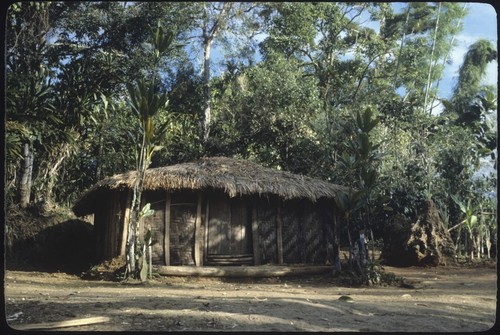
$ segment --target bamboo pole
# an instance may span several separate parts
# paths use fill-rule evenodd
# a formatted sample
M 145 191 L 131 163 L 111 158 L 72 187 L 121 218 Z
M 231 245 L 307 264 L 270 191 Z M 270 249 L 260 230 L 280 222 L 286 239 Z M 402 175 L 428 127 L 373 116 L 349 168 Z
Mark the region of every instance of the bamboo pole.
M 165 256 L 164 262 L 166 266 L 170 265 L 170 228 L 171 214 L 170 210 L 171 200 L 171 194 L 167 192 L 166 195 L 165 207 L 164 226 L 165 226 L 164 233 L 164 258 Z
M 203 264 L 202 252 L 203 252 L 202 248 L 203 232 L 201 227 L 202 205 L 202 201 L 203 197 L 201 192 L 198 192 L 198 196 L 196 216 L 195 223 L 195 239 L 194 244 L 195 242 L 194 254 L 195 262 L 196 266 L 202 266 Z
M 11 325 L 12 328 L 19 330 L 34 330 L 51 329 L 58 328 L 73 327 L 93 324 L 106 322 L 110 321 L 110 317 L 91 317 L 89 318 L 83 318 L 63 321 L 38 323 L 34 324 L 29 324 Z

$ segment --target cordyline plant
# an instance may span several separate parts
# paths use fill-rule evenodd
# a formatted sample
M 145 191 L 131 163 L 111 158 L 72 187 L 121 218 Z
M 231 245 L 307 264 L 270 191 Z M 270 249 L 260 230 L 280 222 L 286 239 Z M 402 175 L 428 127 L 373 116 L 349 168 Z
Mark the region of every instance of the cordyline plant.
M 380 121 L 372 107 L 367 106 L 362 112 L 357 111 L 354 118 L 355 131 L 351 141 L 348 144 L 347 150 L 339 157 L 339 164 L 350 177 L 354 184 L 354 188 L 347 192 L 341 192 L 335 200 L 338 208 L 342 214 L 343 220 L 347 229 L 349 246 L 349 263 L 353 266 L 353 257 L 352 253 L 353 245 L 353 241 L 351 237 L 351 229 L 350 225 L 353 214 L 361 210 L 363 211 L 364 223 L 362 228 L 371 228 L 370 218 L 373 210 L 372 197 L 373 190 L 376 185 L 378 176 L 375 163 L 381 158 L 378 152 L 379 144 L 372 143 L 371 134 Z M 372 248 L 372 261 L 374 261 L 374 252 Z
M 134 184 L 132 203 L 132 209 L 130 213 L 127 243 L 126 261 L 127 265 L 125 277 L 143 281 L 147 279 L 148 271 L 151 277 L 151 247 L 154 243 L 149 227 L 144 237 L 144 241 L 139 241 L 141 222 L 142 218 L 155 214 L 148 203 L 141 209 L 141 201 L 145 172 L 151 163 L 151 159 L 154 152 L 163 147 L 155 145 L 155 139 L 165 133 L 167 124 L 161 124 L 156 133 L 154 120 L 156 115 L 166 110 L 168 105 L 167 92 L 160 93 L 157 89 L 158 72 L 158 65 L 162 57 L 168 52 L 173 40 L 173 33 L 164 31 L 159 23 L 151 43 L 146 43 L 145 47 L 152 51 L 155 62 L 154 72 L 151 79 L 141 78 L 134 87 L 133 83 L 127 85 L 132 109 L 140 118 L 142 140 L 136 168 L 137 172 L 137 178 Z M 146 256 L 149 250 L 149 257 Z

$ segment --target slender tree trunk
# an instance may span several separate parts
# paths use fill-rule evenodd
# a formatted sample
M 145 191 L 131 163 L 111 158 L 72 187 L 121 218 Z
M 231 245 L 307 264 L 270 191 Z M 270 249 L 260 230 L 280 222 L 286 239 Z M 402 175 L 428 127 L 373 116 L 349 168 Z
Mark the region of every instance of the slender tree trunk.
M 224 2 L 219 14 L 215 19 L 212 26 L 209 26 L 209 16 L 207 8 L 206 9 L 207 4 L 204 4 L 205 16 L 203 26 L 203 47 L 204 51 L 203 74 L 204 110 L 203 119 L 201 127 L 201 135 L 204 146 L 208 140 L 210 134 L 211 114 L 211 92 L 210 81 L 211 49 L 213 42 L 217 35 L 224 26 L 226 18 L 233 4 L 230 2 Z
M 66 143 L 60 151 L 60 157 L 58 157 L 56 161 L 52 164 L 47 172 L 46 176 L 46 180 L 45 186 L 43 191 L 43 195 L 44 205 L 48 205 L 50 206 L 53 204 L 54 200 L 53 190 L 56 183 L 59 172 L 62 166 L 64 161 L 71 155 L 71 144 Z
M 204 40 L 204 68 L 203 73 L 204 83 L 203 87 L 204 97 L 204 114 L 202 126 L 202 135 L 203 143 L 206 143 L 209 137 L 210 132 L 211 112 L 211 98 L 210 75 L 210 64 L 211 46 L 213 42 L 213 37 L 205 35 Z
M 439 21 L 441 10 L 442 5 L 440 1 L 438 4 L 438 9 L 435 27 L 432 44 L 432 46 L 429 64 L 427 83 L 426 85 L 424 103 L 424 110 L 428 109 L 427 108 L 429 96 L 429 92 L 431 88 L 431 83 L 432 71 L 434 63 L 433 61 L 438 30 L 439 26 Z M 432 109 L 431 107 L 429 113 L 432 114 Z
M 97 154 L 96 169 L 95 176 L 97 181 L 101 180 L 102 176 L 102 162 L 101 158 L 103 154 L 103 142 L 102 129 L 100 132 L 98 143 Z
M 143 186 L 145 171 L 147 169 L 146 160 L 146 144 L 145 133 L 143 136 L 139 160 L 137 167 L 137 178 L 134 184 L 130 215 L 129 220 L 129 226 L 127 242 L 127 270 L 128 276 L 135 277 L 137 276 L 137 271 L 140 270 L 140 265 L 136 261 L 137 250 L 140 231 L 140 222 L 141 218 L 140 216 Z
M 490 253 L 491 243 L 489 230 L 486 234 L 485 239 L 486 248 L 487 252 L 487 258 L 489 259 L 491 258 Z
M 458 256 L 462 256 L 462 249 L 460 247 L 460 243 L 459 245 L 461 235 L 462 233 L 462 228 L 460 224 L 458 227 L 457 238 L 455 244 L 455 254 Z
M 353 261 L 353 257 L 352 253 L 353 249 L 352 239 L 351 237 L 349 223 L 347 218 L 347 224 L 346 224 L 348 236 L 349 250 L 349 264 L 352 269 Z
M 406 30 L 408 25 L 410 10 L 409 4 L 407 8 L 405 23 L 403 29 L 403 34 L 401 39 L 399 51 L 397 60 L 396 64 L 396 68 L 393 81 L 393 87 L 397 89 L 397 80 L 399 72 L 400 62 L 401 57 L 404 44 L 406 36 Z
M 373 265 L 375 261 L 375 243 L 373 233 L 373 231 L 370 227 L 370 237 L 372 244 L 372 256 L 371 258 L 372 260 Z
M 22 208 L 26 208 L 30 202 L 32 184 L 33 164 L 34 158 L 33 147 L 33 143 L 31 142 L 25 144 L 23 153 L 24 159 L 24 163 L 20 183 L 20 204 Z
M 337 216 L 334 212 L 333 216 L 334 224 L 333 229 L 334 227 L 334 241 L 333 262 L 334 268 L 336 272 L 340 272 L 341 271 L 340 252 L 340 236 L 339 221 Z
M 42 207 L 42 211 L 46 211 L 54 205 L 54 189 L 61 169 L 65 160 L 71 156 L 73 144 L 69 143 L 63 143 L 54 149 L 53 149 L 46 161 L 44 161 L 39 170 L 37 178 L 39 181 L 34 198 Z

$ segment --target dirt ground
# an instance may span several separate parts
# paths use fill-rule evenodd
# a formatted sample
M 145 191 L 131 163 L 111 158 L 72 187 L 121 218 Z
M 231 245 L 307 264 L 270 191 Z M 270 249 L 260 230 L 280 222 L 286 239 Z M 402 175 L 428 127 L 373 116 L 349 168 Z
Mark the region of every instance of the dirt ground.
M 6 271 L 4 281 L 6 312 L 8 325 L 16 330 L 16 325 L 68 320 L 96 316 L 106 316 L 110 318 L 109 322 L 53 330 L 78 331 L 250 331 L 254 332 L 267 331 L 305 332 L 309 331 L 332 332 L 342 331 L 365 332 L 453 332 L 484 331 L 494 327 L 496 320 L 497 290 L 497 272 L 494 265 L 484 266 L 473 267 L 403 268 L 384 267 L 386 271 L 405 278 L 403 286 L 386 286 L 344 287 L 336 285 L 329 276 L 227 280 L 207 278 L 172 277 L 159 279 L 140 284 L 126 284 L 110 281 L 83 280 L 77 276 L 60 273 Z M 344 301 L 342 296 L 349 296 L 352 301 Z

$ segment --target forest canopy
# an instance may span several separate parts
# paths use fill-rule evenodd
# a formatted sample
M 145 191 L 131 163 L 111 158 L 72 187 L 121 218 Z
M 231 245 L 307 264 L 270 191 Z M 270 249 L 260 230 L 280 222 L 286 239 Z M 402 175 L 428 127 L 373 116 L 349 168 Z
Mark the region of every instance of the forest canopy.
M 438 97 L 439 85 L 467 10 L 463 3 L 434 3 L 428 2 L 394 3 L 276 2 L 18 2 L 7 9 L 6 35 L 5 200 L 9 206 L 71 206 L 81 193 L 105 177 L 136 169 L 144 124 L 138 117 L 130 87 L 143 82 L 149 93 L 164 100 L 150 120 L 152 150 L 150 168 L 184 162 L 207 156 L 223 156 L 246 159 L 266 166 L 353 187 L 361 193 L 340 199 L 337 205 L 350 212 L 351 221 L 379 230 L 396 213 L 416 219 L 427 201 L 433 200 L 445 225 L 455 233 L 454 240 L 466 240 L 478 250 L 488 240 L 496 244 L 497 87 L 481 85 L 488 63 L 498 60 L 495 45 L 483 39 L 472 43 L 461 65 L 451 99 Z M 161 53 L 154 54 L 151 41 L 159 25 L 172 38 Z

